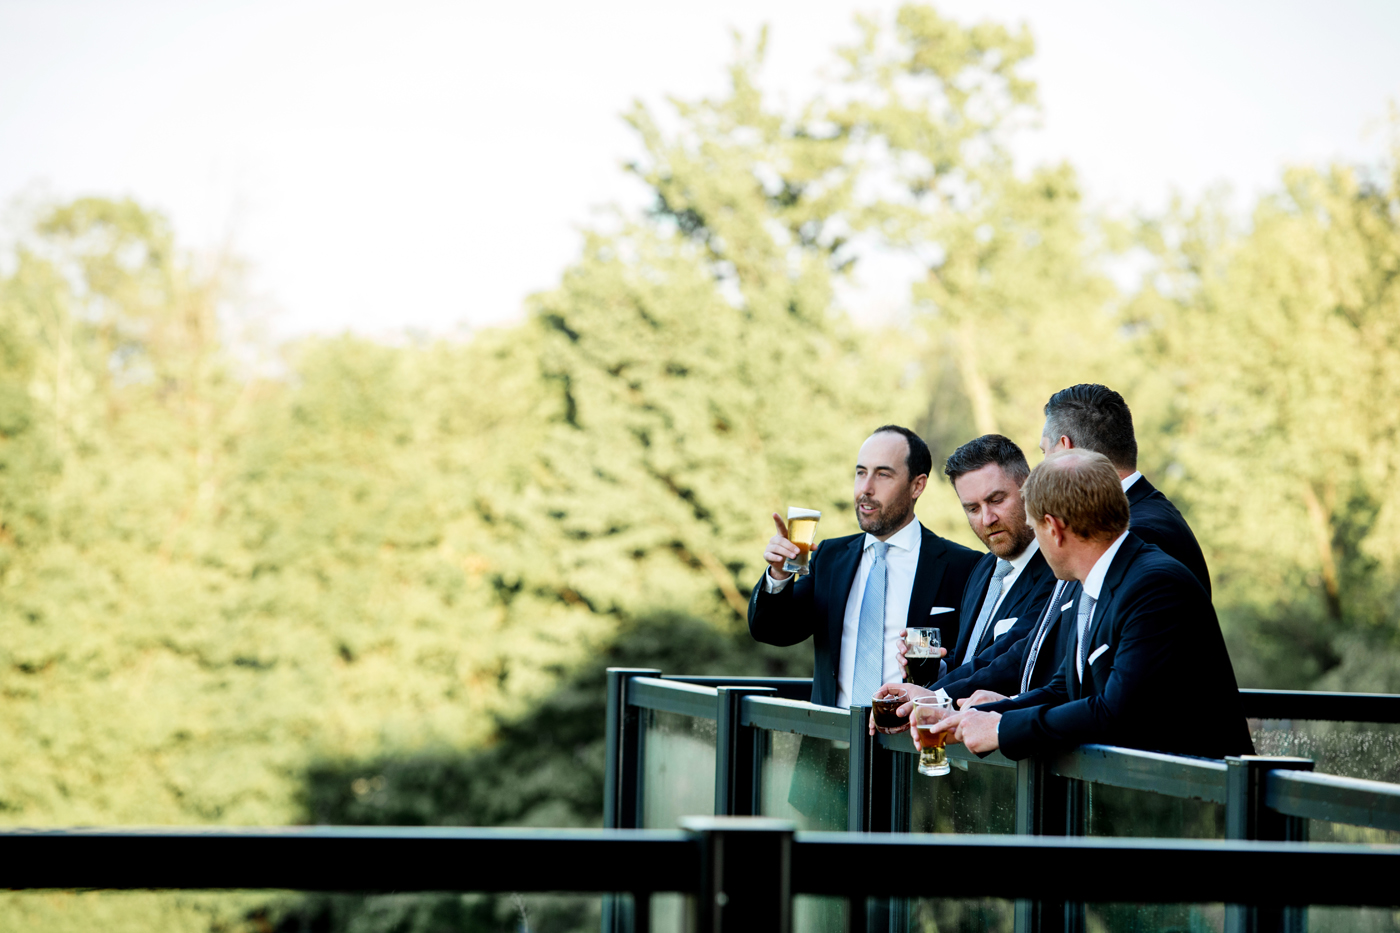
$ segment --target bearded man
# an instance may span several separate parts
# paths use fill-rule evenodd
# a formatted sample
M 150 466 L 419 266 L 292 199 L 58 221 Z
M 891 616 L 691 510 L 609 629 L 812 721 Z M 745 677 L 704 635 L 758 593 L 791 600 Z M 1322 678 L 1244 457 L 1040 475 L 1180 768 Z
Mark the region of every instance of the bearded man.
M 888 680 L 900 679 L 899 636 L 905 628 L 929 624 L 931 613 L 947 644 L 956 644 L 960 625 L 971 623 L 957 612 L 966 583 L 982 555 L 930 532 L 914 516 L 915 505 L 926 486 L 933 459 L 925 442 L 908 428 L 888 424 L 877 429 L 860 448 L 855 468 L 854 499 L 858 523 L 864 533 L 827 540 L 810 556 L 810 572 L 794 581 L 782 564 L 799 553 L 779 515 L 773 514 L 778 533 L 771 538 L 763 556 L 769 567 L 755 587 L 749 603 L 749 629 L 756 640 L 781 647 L 814 639 L 813 704 L 846 708 L 869 705 L 872 695 Z

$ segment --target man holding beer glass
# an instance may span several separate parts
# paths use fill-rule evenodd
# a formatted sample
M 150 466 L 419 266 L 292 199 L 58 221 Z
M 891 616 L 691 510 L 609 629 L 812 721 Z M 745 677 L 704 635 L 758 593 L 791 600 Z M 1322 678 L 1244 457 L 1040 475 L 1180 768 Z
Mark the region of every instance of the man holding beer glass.
M 958 741 L 980 755 L 999 748 L 1008 758 L 1019 759 L 1091 742 L 1213 758 L 1254 753 L 1233 670 L 1210 599 L 1198 578 L 1179 561 L 1128 532 L 1130 509 L 1118 471 L 1107 457 L 1096 452 L 1073 450 L 1051 455 L 1032 472 L 1023 489 L 1026 511 L 1042 552 L 1057 578 L 1079 583 L 1070 609 L 1072 646 L 1050 684 L 1009 699 L 952 712 L 946 709 L 930 711 L 926 719 L 938 721 L 932 730 L 916 729 L 916 745 Z M 1210 711 L 1183 724 L 1183 697 L 1195 708 Z
M 813 704 L 845 708 L 869 705 L 874 692 L 887 680 L 898 679 L 897 643 L 900 631 L 926 623 L 933 608 L 957 607 L 966 582 L 980 555 L 923 528 L 914 515 L 915 503 L 926 487 L 932 459 L 926 443 L 908 428 L 888 424 L 877 429 L 860 448 L 855 468 L 854 501 L 861 533 L 826 541 L 810 553 L 809 573 L 795 577 L 783 565 L 803 553 L 790 539 L 782 515 L 772 515 L 778 530 L 763 552 L 768 568 L 753 590 L 748 612 L 750 631 L 757 641 L 784 646 L 814 639 Z M 957 612 L 945 612 L 937 617 L 949 644 L 957 637 Z

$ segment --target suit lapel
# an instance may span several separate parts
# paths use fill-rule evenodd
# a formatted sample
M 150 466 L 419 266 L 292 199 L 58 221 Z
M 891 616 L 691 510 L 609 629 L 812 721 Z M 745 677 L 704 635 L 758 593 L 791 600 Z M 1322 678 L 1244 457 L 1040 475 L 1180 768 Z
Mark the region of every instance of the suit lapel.
M 833 569 L 830 577 L 832 589 L 828 594 L 828 639 L 832 647 L 832 662 L 834 667 L 839 666 L 846 605 L 850 591 L 854 583 L 862 554 L 865 534 L 858 534 L 833 556 Z
M 926 623 L 941 583 L 946 565 L 941 559 L 946 551 L 946 546 L 942 539 L 923 527 L 921 538 L 918 565 L 910 600 L 907 623 L 912 628 Z
M 1087 643 L 1084 648 L 1086 662 L 1084 680 L 1090 680 L 1090 672 L 1087 657 L 1099 646 L 1110 642 L 1112 636 L 1113 598 L 1115 591 L 1123 582 L 1129 567 L 1144 544 L 1140 539 L 1130 534 L 1124 541 L 1115 555 L 1104 580 L 1085 639 Z M 1140 479 L 1134 488 L 1146 481 Z

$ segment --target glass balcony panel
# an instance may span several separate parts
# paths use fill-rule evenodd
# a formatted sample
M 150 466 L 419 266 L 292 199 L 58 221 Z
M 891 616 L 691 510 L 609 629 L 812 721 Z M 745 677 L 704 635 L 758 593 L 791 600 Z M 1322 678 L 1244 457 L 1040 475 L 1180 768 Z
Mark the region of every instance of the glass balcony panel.
M 845 933 L 847 926 L 847 902 L 845 898 L 800 895 L 793 898 L 793 933 Z
M 642 800 L 643 798 L 643 828 L 675 829 L 682 817 L 712 815 L 714 811 L 715 748 L 717 739 L 716 724 L 713 720 L 648 709 L 644 714 Z
M 1014 901 L 999 899 L 968 899 L 932 898 L 928 899 L 911 899 L 910 904 L 910 922 L 908 929 L 912 931 L 937 931 L 941 933 L 1012 933 L 1014 926 Z
M 1224 904 L 1153 904 L 1093 903 L 1085 905 L 1085 928 L 1096 933 L 1221 933 L 1224 928 Z
M 1257 754 L 1305 757 L 1315 760 L 1315 771 L 1344 776 L 1400 784 L 1400 724 L 1347 723 L 1306 720 L 1266 720 L 1249 720 Z
M 911 829 L 916 832 L 1012 834 L 1015 830 L 1015 769 L 953 759 L 951 773 L 940 776 L 927 776 L 917 772 L 918 755 L 900 755 L 912 772 Z
M 1177 798 L 1155 793 L 1097 784 L 1085 784 L 1085 835 L 1109 837 L 1137 837 L 1215 839 L 1224 839 L 1224 805 L 1193 799 Z
M 1400 832 L 1389 830 L 1316 820 L 1308 820 L 1308 842 L 1327 842 L 1400 845 Z
M 1305 929 L 1310 933 L 1400 933 L 1400 911 L 1388 908 L 1361 908 L 1312 906 L 1308 909 Z
M 850 743 L 820 739 L 788 733 L 766 732 L 761 766 L 760 815 L 793 820 L 799 830 L 845 831 L 847 827 L 847 811 Z

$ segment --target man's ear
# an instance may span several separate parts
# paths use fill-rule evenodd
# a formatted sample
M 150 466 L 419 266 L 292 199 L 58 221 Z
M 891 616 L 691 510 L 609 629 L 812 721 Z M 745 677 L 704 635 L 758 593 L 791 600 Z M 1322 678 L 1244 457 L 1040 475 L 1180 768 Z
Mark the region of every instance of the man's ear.
M 1055 446 L 1054 450 L 1064 450 L 1066 451 L 1075 449 L 1075 446 L 1072 440 L 1066 435 L 1061 435 Z
M 928 474 L 921 474 L 912 481 L 911 488 L 911 497 L 916 501 L 925 489 L 927 484 L 928 478 Z
M 1049 527 L 1051 536 L 1055 543 L 1062 546 L 1068 533 L 1067 525 L 1061 520 L 1055 516 L 1047 514 L 1043 518 L 1044 523 Z

